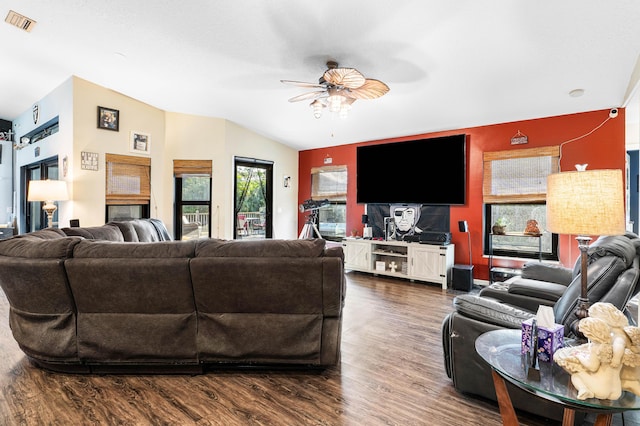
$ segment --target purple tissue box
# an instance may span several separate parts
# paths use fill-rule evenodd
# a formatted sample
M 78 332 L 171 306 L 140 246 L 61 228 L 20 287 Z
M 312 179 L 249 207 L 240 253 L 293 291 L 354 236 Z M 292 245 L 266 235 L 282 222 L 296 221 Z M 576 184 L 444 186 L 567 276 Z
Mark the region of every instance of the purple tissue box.
M 551 361 L 556 350 L 564 346 L 564 326 L 560 324 L 555 324 L 553 329 L 551 330 L 544 327 L 538 327 L 538 337 L 537 353 L 539 361 Z M 521 351 L 523 354 L 529 352 L 531 346 L 532 338 L 531 334 L 532 330 L 532 319 L 522 322 L 522 332 Z

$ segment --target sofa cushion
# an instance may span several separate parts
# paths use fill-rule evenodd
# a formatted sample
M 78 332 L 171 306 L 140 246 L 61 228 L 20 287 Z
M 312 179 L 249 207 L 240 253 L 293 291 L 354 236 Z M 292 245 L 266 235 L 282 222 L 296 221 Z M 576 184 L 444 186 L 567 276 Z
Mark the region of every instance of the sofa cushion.
M 474 295 L 461 295 L 454 298 L 453 302 L 455 310 L 463 315 L 480 321 L 497 325 L 508 328 L 520 328 L 523 321 L 535 317 L 535 313 L 519 309 L 492 299 L 487 298 Z
M 40 230 L 34 231 L 27 234 L 23 234 L 15 237 L 18 238 L 30 237 L 47 240 L 52 239 L 57 239 L 65 237 L 67 235 L 63 231 L 57 228 L 46 228 Z
M 109 225 L 113 225 L 118 227 L 123 235 L 124 241 L 131 242 L 139 242 L 138 236 L 136 231 L 133 225 L 132 221 L 113 221 L 106 224 Z
M 118 242 L 95 240 L 82 240 L 75 248 L 73 254 L 74 258 L 121 258 L 125 259 L 140 258 L 189 258 L 194 257 L 195 249 L 195 241 L 164 241 L 152 243 L 139 243 Z
M 555 265 L 539 262 L 526 262 L 522 268 L 522 278 L 548 282 L 562 284 L 568 286 L 571 282 L 573 278 L 572 269 L 559 265 Z
M 59 236 L 54 239 L 48 238 L 54 233 L 32 233 L 17 236 L 4 240 L 0 240 L 0 256 L 4 256 L 40 259 L 44 258 L 51 259 L 65 259 L 72 256 L 73 248 L 83 239 L 79 237 L 63 237 Z M 43 234 L 46 237 L 42 238 Z
M 63 228 L 62 231 L 68 236 L 80 236 L 89 239 L 117 241 L 124 241 L 124 238 L 120 228 L 113 224 L 106 224 L 102 226 L 90 227 L 85 227 Z
M 322 239 L 296 240 L 233 240 L 208 239 L 197 241 L 196 252 L 196 257 L 237 257 L 241 258 L 254 257 L 318 257 L 323 256 L 326 241 Z
M 516 294 L 544 299 L 554 303 L 563 295 L 567 288 L 567 285 L 551 282 L 541 281 L 523 278 L 511 281 L 508 290 L 509 293 Z

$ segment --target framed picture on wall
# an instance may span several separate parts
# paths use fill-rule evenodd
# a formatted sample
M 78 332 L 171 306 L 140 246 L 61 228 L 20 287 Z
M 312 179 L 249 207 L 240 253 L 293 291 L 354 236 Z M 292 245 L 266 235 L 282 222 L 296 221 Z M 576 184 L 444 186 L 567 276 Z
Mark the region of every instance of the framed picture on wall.
M 104 129 L 108 130 L 119 131 L 119 110 L 98 106 L 98 128 Z
M 132 131 L 130 139 L 130 152 L 144 154 L 150 154 L 150 136 L 149 134 L 136 131 Z

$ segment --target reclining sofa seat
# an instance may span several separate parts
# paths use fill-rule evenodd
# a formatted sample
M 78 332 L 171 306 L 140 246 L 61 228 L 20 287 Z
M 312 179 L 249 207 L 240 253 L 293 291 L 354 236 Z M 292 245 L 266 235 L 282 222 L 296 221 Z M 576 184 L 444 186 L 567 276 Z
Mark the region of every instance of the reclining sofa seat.
M 579 265 L 577 270 L 557 271 L 558 267 L 552 267 L 547 276 L 565 276 L 565 283 L 546 283 L 528 279 L 523 271 L 524 280 L 516 285 L 515 296 L 508 291 L 514 289 L 482 290 L 479 295 L 465 294 L 454 298 L 454 309 L 443 321 L 442 330 L 445 370 L 458 391 L 496 401 L 490 366 L 475 352 L 475 339 L 486 331 L 504 328 L 520 329 L 522 322 L 535 316 L 539 303 L 553 307 L 555 322 L 565 326 L 565 338 L 574 337 L 570 329 L 576 322 L 575 309 L 581 290 L 581 276 Z M 598 238 L 588 249 L 588 297 L 591 304 L 598 302 L 610 302 L 623 312 L 627 303 L 638 291 L 640 271 L 640 240 L 636 234 L 628 233 L 623 236 L 607 236 Z M 514 408 L 557 420 L 562 420 L 562 406 L 534 397 L 512 385 L 507 384 Z M 548 292 L 555 284 L 561 287 L 560 295 L 555 302 Z M 542 287 L 541 294 L 535 294 L 536 283 Z M 545 268 L 538 263 L 532 270 Z M 573 277 L 570 283 L 566 284 L 567 276 Z M 535 302 L 526 299 L 530 296 Z
M 0 241 L 0 284 L 10 304 L 9 322 L 14 337 L 25 354 L 35 363 L 48 369 L 67 372 L 201 372 L 205 364 L 286 364 L 321 368 L 339 363 L 342 308 L 344 304 L 345 285 L 342 248 L 325 248 L 324 240 L 295 240 L 227 241 L 214 239 L 186 241 L 163 241 L 165 234 L 149 221 L 141 220 L 134 223 L 113 223 L 91 228 L 46 229 Z M 125 238 L 139 240 L 125 243 Z

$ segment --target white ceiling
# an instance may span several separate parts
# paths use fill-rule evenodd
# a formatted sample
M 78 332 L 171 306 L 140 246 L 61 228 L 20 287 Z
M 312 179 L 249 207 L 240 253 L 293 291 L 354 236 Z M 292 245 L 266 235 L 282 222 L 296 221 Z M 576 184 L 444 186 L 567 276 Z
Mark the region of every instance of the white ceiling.
M 11 121 L 71 76 L 77 76 L 168 111 L 224 118 L 297 149 L 313 148 L 623 106 L 635 87 L 633 75 L 640 52 L 640 3 L 636 0 L 530 0 L 418 0 L 414 1 L 352 0 L 303 1 L 299 0 L 197 0 L 177 1 L 1 0 L 0 9 L 3 18 L 10 9 L 38 21 L 30 34 L 2 22 L 0 28 L 3 64 L 0 68 L 0 117 Z M 390 92 L 379 99 L 356 101 L 350 117 L 343 121 L 327 112 L 317 120 L 306 102 L 290 103 L 286 100 L 306 90 L 280 83 L 281 79 L 317 82 L 329 58 L 388 84 Z M 583 97 L 569 97 L 569 91 L 580 88 L 585 90 Z

